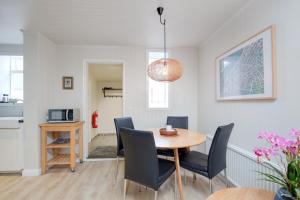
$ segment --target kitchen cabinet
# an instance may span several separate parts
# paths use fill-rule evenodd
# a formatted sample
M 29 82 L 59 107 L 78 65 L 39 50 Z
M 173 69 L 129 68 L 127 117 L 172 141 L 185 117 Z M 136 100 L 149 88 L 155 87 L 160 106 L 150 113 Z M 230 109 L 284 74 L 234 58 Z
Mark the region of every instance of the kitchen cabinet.
M 19 117 L 0 117 L 0 173 L 4 173 L 19 172 L 23 169 L 23 127 L 22 121 L 23 119 Z
M 83 127 L 84 121 L 78 121 L 80 122 L 68 123 L 48 123 L 40 124 L 41 130 L 41 170 L 42 174 L 45 174 L 49 166 L 58 165 L 64 165 L 69 166 L 72 172 L 76 171 L 75 170 L 76 162 L 76 157 L 79 157 L 81 164 L 83 161 Z M 51 134 L 53 135 L 53 140 L 60 138 L 60 132 L 67 132 L 69 135 L 69 142 L 60 144 L 58 143 L 48 143 L 48 135 Z M 69 149 L 69 154 L 64 154 L 59 151 L 63 149 Z M 52 150 L 52 158 L 48 160 L 48 150 Z M 76 152 L 76 143 L 79 147 L 78 155 Z M 78 138 L 76 141 L 76 133 L 78 130 Z

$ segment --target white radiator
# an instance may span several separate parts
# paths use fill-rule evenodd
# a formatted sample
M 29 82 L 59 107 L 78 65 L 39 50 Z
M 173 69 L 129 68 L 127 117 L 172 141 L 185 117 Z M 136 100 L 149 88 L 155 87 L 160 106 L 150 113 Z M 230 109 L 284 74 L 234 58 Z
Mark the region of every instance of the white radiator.
M 272 171 L 269 166 L 259 164 L 256 162 L 256 158 L 253 153 L 244 150 L 240 148 L 230 144 L 228 144 L 227 155 L 227 175 L 230 182 L 234 185 L 238 187 L 245 187 L 258 188 L 275 191 L 280 187 L 278 185 L 262 180 L 258 180 L 264 178 L 255 171 L 257 171 L 270 173 L 275 175 Z M 208 153 L 212 140 L 212 136 L 207 136 L 206 147 L 207 153 Z

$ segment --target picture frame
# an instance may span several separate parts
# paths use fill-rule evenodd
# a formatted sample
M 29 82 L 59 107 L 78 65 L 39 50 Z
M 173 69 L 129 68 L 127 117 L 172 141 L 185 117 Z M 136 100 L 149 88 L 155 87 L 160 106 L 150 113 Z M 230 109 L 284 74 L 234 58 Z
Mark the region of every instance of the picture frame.
M 253 100 L 266 99 L 273 100 L 277 98 L 277 88 L 276 65 L 276 54 L 275 31 L 275 25 L 272 25 L 263 30 L 251 37 L 245 40 L 216 58 L 215 62 L 216 88 L 216 98 L 218 101 L 235 100 Z
M 68 90 L 72 90 L 74 86 L 73 77 L 67 76 L 63 76 L 62 81 L 62 85 L 63 89 Z

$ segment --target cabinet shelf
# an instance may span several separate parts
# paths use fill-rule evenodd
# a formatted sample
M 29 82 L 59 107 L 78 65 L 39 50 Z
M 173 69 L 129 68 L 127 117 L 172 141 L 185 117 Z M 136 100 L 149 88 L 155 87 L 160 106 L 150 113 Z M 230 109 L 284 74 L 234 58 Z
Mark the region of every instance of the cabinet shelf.
M 61 144 L 49 143 L 51 144 L 47 144 L 46 147 L 47 149 L 60 148 L 70 148 L 70 143 Z
M 70 143 L 57 144 L 55 143 L 49 143 L 51 144 L 47 144 L 46 147 L 48 149 L 63 148 L 70 148 Z M 79 141 L 77 140 L 75 140 L 75 144 L 79 144 Z
M 54 157 L 46 163 L 49 165 L 65 165 L 70 164 L 70 155 L 68 154 L 62 154 L 58 155 Z
M 105 98 L 108 97 L 121 97 L 122 99 L 122 88 L 115 88 L 109 87 L 106 87 L 102 88 L 102 91 Z

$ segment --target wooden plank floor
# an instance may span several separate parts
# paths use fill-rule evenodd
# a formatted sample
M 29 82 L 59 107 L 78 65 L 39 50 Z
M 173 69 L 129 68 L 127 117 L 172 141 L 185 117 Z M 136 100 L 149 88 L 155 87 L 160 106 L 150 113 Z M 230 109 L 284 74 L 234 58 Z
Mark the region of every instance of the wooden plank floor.
M 101 200 L 114 200 L 123 199 L 123 192 L 124 162 L 120 161 L 118 177 L 116 181 L 114 174 L 116 161 L 101 161 L 97 162 L 85 162 L 82 164 L 77 165 L 76 172 L 72 174 L 67 168 L 56 168 L 50 169 L 48 173 L 42 176 L 36 177 L 4 176 L 0 176 L 0 199 L 3 200 L 90 200 L 94 199 Z M 183 186 L 186 200 L 196 200 L 206 199 L 209 195 L 209 190 L 208 179 L 197 175 L 197 181 L 193 183 L 192 178 L 192 174 L 188 173 L 187 184 Z M 126 200 L 150 200 L 154 199 L 154 192 L 150 189 L 146 190 L 145 187 L 141 187 L 140 193 L 138 184 L 131 182 L 129 186 Z M 174 199 L 174 175 L 160 188 L 158 195 L 158 200 L 167 200 Z M 226 186 L 216 177 L 213 181 L 214 189 L 218 190 Z

